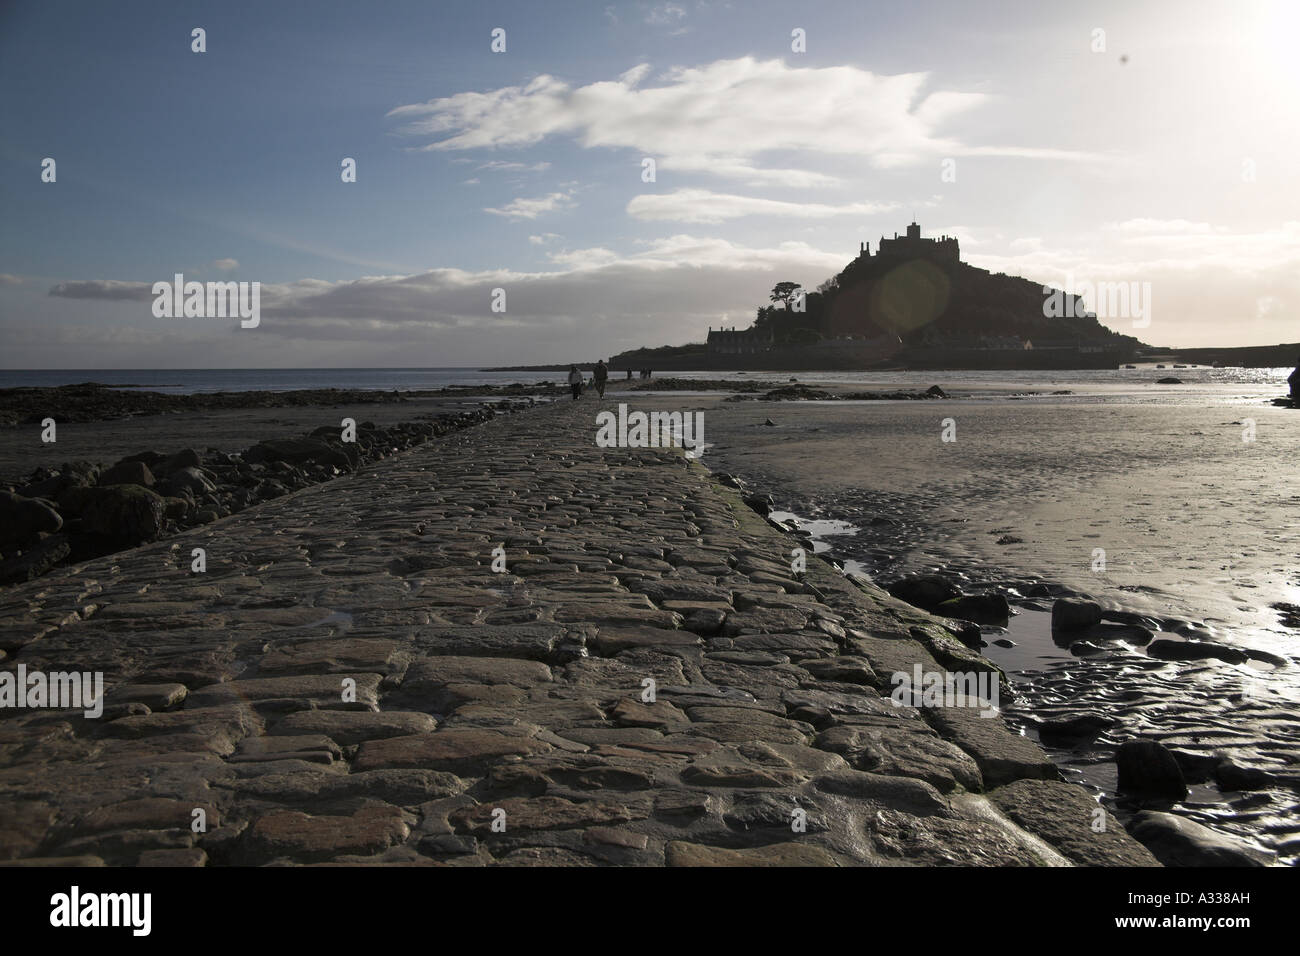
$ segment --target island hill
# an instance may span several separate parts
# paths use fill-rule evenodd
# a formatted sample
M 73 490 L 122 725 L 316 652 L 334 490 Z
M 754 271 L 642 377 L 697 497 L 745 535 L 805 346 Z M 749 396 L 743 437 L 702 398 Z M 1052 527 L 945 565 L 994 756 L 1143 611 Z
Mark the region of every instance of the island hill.
M 874 256 L 864 242 L 856 259 L 815 291 L 805 291 L 798 282 L 779 282 L 749 329 L 709 329 L 708 342 L 623 352 L 609 360 L 611 369 L 678 371 L 731 369 L 772 370 L 907 368 L 1009 369 L 1024 368 L 1113 368 L 1135 356 L 1144 343 L 1108 329 L 1083 309 L 1082 298 L 1058 293 L 1053 308 L 1042 284 L 962 263 L 956 237 L 924 238 L 914 221 L 903 236 L 881 237 Z

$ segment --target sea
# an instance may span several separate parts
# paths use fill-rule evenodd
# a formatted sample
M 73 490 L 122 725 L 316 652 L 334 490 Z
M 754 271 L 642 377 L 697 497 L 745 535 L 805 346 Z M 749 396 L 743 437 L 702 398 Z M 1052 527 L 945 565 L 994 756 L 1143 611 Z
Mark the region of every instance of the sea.
M 172 394 L 254 391 L 284 391 L 327 388 L 392 391 L 425 390 L 456 386 L 531 384 L 546 381 L 563 381 L 563 372 L 492 371 L 471 367 L 442 367 L 434 368 L 166 369 L 98 369 L 0 370 L 0 388 L 47 387 L 88 382 Z M 1290 368 L 1223 368 L 1158 366 L 1146 363 L 1133 369 L 1057 371 L 962 371 L 764 372 L 702 371 L 661 373 L 660 377 L 690 380 L 797 381 L 833 385 L 859 384 L 891 388 L 959 380 L 971 393 L 1005 391 L 1007 386 L 1061 389 L 1088 385 L 1102 397 L 1123 392 L 1125 386 L 1150 383 L 1153 372 L 1180 378 L 1184 385 L 1195 389 L 1252 386 L 1257 389 L 1284 386 Z M 1173 402 L 1188 397 L 1185 391 L 1167 393 Z

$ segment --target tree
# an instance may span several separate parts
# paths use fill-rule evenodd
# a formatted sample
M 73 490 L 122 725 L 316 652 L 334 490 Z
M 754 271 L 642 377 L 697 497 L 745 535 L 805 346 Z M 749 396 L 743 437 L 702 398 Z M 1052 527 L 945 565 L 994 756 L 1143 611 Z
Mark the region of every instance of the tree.
M 779 302 L 783 304 L 784 308 L 790 309 L 790 302 L 794 298 L 797 291 L 801 289 L 800 283 L 784 281 L 776 284 L 773 289 L 770 298 L 773 303 Z

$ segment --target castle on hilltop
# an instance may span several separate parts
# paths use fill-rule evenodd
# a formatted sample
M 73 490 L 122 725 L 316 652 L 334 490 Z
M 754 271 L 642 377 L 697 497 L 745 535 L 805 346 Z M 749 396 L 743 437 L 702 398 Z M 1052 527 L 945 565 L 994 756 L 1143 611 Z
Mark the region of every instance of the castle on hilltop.
M 942 236 L 937 239 L 921 237 L 919 225 L 914 221 L 907 227 L 905 236 L 899 236 L 896 232 L 892 239 L 881 237 L 878 245 L 877 258 L 894 259 L 910 259 L 921 258 L 936 262 L 956 263 L 960 261 L 959 245 L 956 237 Z M 860 247 L 858 261 L 871 258 L 871 253 L 865 241 Z

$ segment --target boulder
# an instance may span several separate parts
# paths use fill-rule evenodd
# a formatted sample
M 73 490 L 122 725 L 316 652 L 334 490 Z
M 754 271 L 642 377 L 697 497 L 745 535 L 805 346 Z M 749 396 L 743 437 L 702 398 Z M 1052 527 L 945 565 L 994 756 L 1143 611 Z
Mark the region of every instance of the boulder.
M 887 590 L 892 596 L 909 604 L 929 610 L 937 608 L 941 603 L 960 597 L 960 590 L 943 576 L 933 574 L 907 576 L 888 585 Z
M 1123 743 L 1116 752 L 1115 757 L 1118 773 L 1118 793 L 1139 798 L 1153 798 L 1180 801 L 1187 797 L 1188 789 L 1179 764 L 1169 750 L 1157 742 L 1136 740 Z
M 167 476 L 159 489 L 169 496 L 178 496 L 188 490 L 192 495 L 199 496 L 216 491 L 216 486 L 200 468 L 193 466 L 186 466 L 177 469 Z
M 154 540 L 159 536 L 164 528 L 166 505 L 163 497 L 146 488 L 132 484 L 116 484 L 93 489 L 80 509 L 84 530 L 101 535 L 125 546 L 132 546 Z
M 201 466 L 201 459 L 197 451 L 191 448 L 186 448 L 172 455 L 156 465 L 154 469 L 156 474 L 169 475 L 179 470 L 187 468 L 197 468 Z
M 1052 605 L 1052 631 L 1067 631 L 1084 630 L 1093 627 L 1101 622 L 1102 609 L 1096 602 L 1071 599 L 1059 599 Z
M 359 452 L 351 445 L 330 445 L 323 441 L 308 439 L 282 439 L 261 442 L 247 450 L 242 457 L 250 463 L 267 462 L 282 462 L 294 465 L 306 463 L 328 464 L 344 469 L 351 469 L 359 460 Z
M 44 539 L 34 546 L 25 550 L 21 554 L 9 558 L 0 563 L 0 584 L 19 583 L 33 580 L 47 572 L 60 561 L 69 556 L 70 548 L 65 535 L 55 535 Z
M 1233 664 L 1240 664 L 1249 659 L 1248 655 L 1239 649 L 1211 641 L 1183 641 L 1168 639 L 1160 639 L 1150 643 L 1146 650 L 1149 656 L 1165 660 L 1180 660 L 1185 661 L 1211 659 L 1217 659 Z
M 141 461 L 122 460 L 100 475 L 98 482 L 99 487 L 118 485 L 135 485 L 151 488 L 155 483 L 155 479 L 151 470 L 148 465 Z
M 0 550 L 10 550 L 34 539 L 41 533 L 51 533 L 59 531 L 62 526 L 62 518 L 48 502 L 7 492 L 0 492 Z
M 1141 843 L 1165 866 L 1199 866 L 1244 867 L 1267 866 L 1272 860 L 1272 855 L 1242 840 L 1218 833 L 1198 823 L 1170 813 L 1141 811 L 1129 823 L 1128 832 Z
M 988 624 L 996 624 L 1005 623 L 1010 617 L 1010 608 L 1005 595 L 990 592 L 964 595 L 944 601 L 935 609 L 936 613 L 948 617 Z

